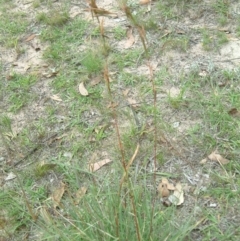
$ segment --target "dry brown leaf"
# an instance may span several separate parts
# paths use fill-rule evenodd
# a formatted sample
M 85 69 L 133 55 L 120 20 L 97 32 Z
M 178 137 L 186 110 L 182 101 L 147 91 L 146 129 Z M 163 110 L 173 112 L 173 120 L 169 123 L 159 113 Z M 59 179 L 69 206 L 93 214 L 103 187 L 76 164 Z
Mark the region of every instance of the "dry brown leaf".
M 63 195 L 65 191 L 65 184 L 62 182 L 60 182 L 59 187 L 54 190 L 51 196 L 53 201 L 54 205 L 53 205 L 56 210 L 56 207 L 60 206 L 60 203 Z
M 99 162 L 89 164 L 89 170 L 92 172 L 94 172 L 100 169 L 100 168 L 108 163 L 112 162 L 112 160 L 108 159 L 103 159 L 105 160 L 97 161 Z
M 111 103 L 106 107 L 109 108 L 114 108 L 118 106 L 118 103 L 116 101 L 115 103 Z
M 101 82 L 101 78 L 102 77 L 98 76 L 94 78 L 93 78 L 90 83 L 91 86 L 94 86 L 100 83 Z
M 57 95 L 53 95 L 49 97 L 52 98 L 50 99 L 61 102 L 63 100 Z
M 168 199 L 169 199 L 169 201 L 175 205 L 179 206 L 180 205 L 184 202 L 184 193 L 182 187 L 183 186 L 179 183 L 177 183 L 175 187 L 175 189 L 172 195 L 170 195 Z
M 88 92 L 86 88 L 85 87 L 83 82 L 82 81 L 79 85 L 79 91 L 82 96 L 88 96 Z
M 10 172 L 6 178 L 3 180 L 7 181 L 12 180 L 16 178 L 16 175 L 12 172 Z
M 224 158 L 219 154 L 218 154 L 216 150 L 215 151 L 211 153 L 208 157 L 211 161 L 215 161 L 220 163 L 220 164 L 224 165 L 230 162 L 229 161 L 229 160 Z
M 229 83 L 229 81 L 224 81 L 226 82 L 219 82 L 218 85 L 220 87 L 224 87 L 228 85 Z
M 106 124 L 104 125 L 100 125 L 95 128 L 94 129 L 95 133 L 97 133 L 97 134 L 101 132 L 104 132 L 104 129 L 105 131 L 108 125 Z
M 130 90 L 131 89 L 127 89 L 123 91 L 123 95 L 126 96 L 127 96 Z
M 139 3 L 141 5 L 147 4 L 151 3 L 151 0 L 140 0 Z
M 176 33 L 179 34 L 185 34 L 185 31 L 181 30 L 177 30 Z
M 240 112 L 235 108 L 233 108 L 227 112 L 229 113 L 228 114 L 232 116 L 236 116 L 234 117 L 240 116 Z
M 167 180 L 167 178 L 162 178 L 162 179 L 158 186 L 158 191 L 161 197 L 168 197 L 170 194 L 170 190 L 175 190 L 175 189 L 174 185 Z
M 102 8 L 91 8 L 91 12 L 92 11 L 97 15 L 101 16 L 113 14 L 115 13 L 106 10 Z
M 78 205 L 80 201 L 86 193 L 87 189 L 86 187 L 82 187 L 77 191 L 75 197 L 76 195 L 74 203 L 76 205 Z
M 135 40 L 135 39 L 132 33 L 133 32 L 133 28 L 131 27 L 129 27 L 127 31 L 127 41 L 125 43 L 125 49 L 128 49 L 129 48 L 134 44 Z
M 42 206 L 41 208 L 40 206 L 40 214 L 43 219 L 44 220 L 46 224 L 51 225 L 52 225 L 52 220 L 50 215 L 49 212 L 48 212 L 46 207 Z
M 202 77 L 206 77 L 208 73 L 206 73 L 208 72 L 204 70 L 202 71 L 201 71 L 197 74 Z
M 128 103 L 134 108 L 136 108 L 140 106 L 140 104 L 138 104 L 136 100 L 130 97 L 128 98 L 127 99 Z
M 205 158 L 201 160 L 200 163 L 201 164 L 205 164 L 208 160 L 208 158 Z
M 28 42 L 32 40 L 36 37 L 36 34 L 31 34 L 33 35 L 28 36 L 25 41 Z
M 42 75 L 43 76 L 47 78 L 50 78 L 56 76 L 58 73 L 58 71 L 54 69 L 49 72 L 43 72 Z
M 170 192 L 167 187 L 167 184 L 162 182 L 160 184 L 159 182 L 158 188 L 159 189 L 157 189 L 160 196 L 163 197 L 168 197 L 170 193 Z
M 175 190 L 175 188 L 173 184 L 172 183 L 168 183 L 170 182 L 166 179 L 168 178 L 162 178 L 162 183 L 167 184 L 168 191 L 169 190 Z
M 160 38 L 160 39 L 165 37 L 172 33 L 172 31 L 167 30 L 163 31 L 165 32 Z

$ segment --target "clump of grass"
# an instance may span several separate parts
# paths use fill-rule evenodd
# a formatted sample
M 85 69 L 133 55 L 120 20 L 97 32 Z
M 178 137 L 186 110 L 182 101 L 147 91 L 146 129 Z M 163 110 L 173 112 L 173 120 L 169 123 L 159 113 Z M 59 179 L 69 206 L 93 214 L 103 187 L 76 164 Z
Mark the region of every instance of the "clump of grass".
M 189 38 L 185 37 L 170 37 L 164 40 L 162 45 L 162 49 L 166 51 L 174 49 L 177 50 L 184 52 L 186 52 L 189 46 Z
M 219 31 L 213 32 L 210 34 L 209 30 L 205 29 L 202 32 L 202 45 L 204 49 L 204 50 L 208 51 L 213 50 L 217 50 L 223 45 L 228 42 L 228 39 L 226 33 Z
M 169 96 L 168 99 L 169 102 L 172 108 L 177 109 L 178 109 L 183 105 L 184 101 L 183 97 L 181 96 L 183 95 L 178 95 L 180 96 L 174 97 Z
M 68 12 L 55 11 L 51 11 L 47 13 L 44 12 L 40 13 L 36 16 L 37 21 L 40 22 L 47 24 L 51 26 L 61 26 L 65 24 L 66 24 L 69 19 L 69 15 Z
M 41 5 L 42 0 L 34 0 L 32 3 L 33 8 L 39 8 Z
M 220 32 L 217 32 L 216 37 L 217 41 L 216 39 L 218 46 L 221 46 L 225 44 L 229 41 L 227 37 L 226 33 L 222 32 L 218 31 Z
M 102 71 L 103 67 L 103 60 L 101 56 L 96 52 L 90 49 L 83 54 L 83 58 L 81 62 L 82 65 L 86 70 L 89 74 L 99 73 L 98 72 Z
M 11 16 L 8 16 L 7 11 L 9 11 L 7 8 L 0 16 L 0 27 L 1 31 L 0 38 L 0 43 L 9 48 L 16 47 L 20 38 L 22 34 L 26 31 L 28 23 L 26 14 L 20 12 L 16 13 L 11 13 Z
M 23 240 L 24 236 L 24 228 L 30 224 L 31 222 L 31 217 L 27 210 L 22 197 L 22 194 L 12 191 L 8 190 L 8 191 L 5 190 L 0 192 L 0 205 L 1 203 L 0 219 L 1 235 L 7 239 L 5 240 L 9 240 L 15 237 L 15 234 L 18 233 L 18 237 L 22 238 Z
M 50 26 L 44 29 L 41 36 L 42 40 L 50 43 L 50 47 L 46 49 L 44 53 L 44 57 L 50 61 L 59 63 L 63 61 L 70 64 L 67 68 L 72 69 L 73 63 L 73 59 L 79 62 L 82 58 L 82 53 L 78 51 L 79 46 L 85 41 L 83 36 L 88 25 L 88 23 L 81 19 L 75 19 L 69 24 L 64 25 L 59 28 L 55 28 L 54 26 Z
M 49 174 L 49 171 L 54 169 L 56 165 L 57 164 L 45 163 L 41 163 L 37 165 L 34 171 L 35 175 L 37 178 L 42 177 L 44 177 L 48 172 Z
M 218 0 L 216 1 L 212 4 L 213 8 L 218 16 L 218 20 L 221 25 L 226 25 L 228 20 L 229 15 L 229 11 L 230 3 L 229 1 L 222 0 Z
M 123 40 L 121 39 L 125 38 L 126 32 L 126 30 L 121 27 L 117 26 L 118 27 L 113 28 L 113 31 L 112 29 L 115 39 L 119 40 Z
M 205 28 L 202 32 L 202 45 L 205 51 L 206 50 L 208 51 L 211 50 L 212 39 L 209 33 Z
M 36 76 L 32 75 L 24 75 L 13 73 L 9 78 L 11 79 L 7 82 L 6 91 L 6 97 L 9 99 L 7 100 L 10 105 L 10 110 L 14 112 L 18 110 L 30 101 L 30 96 L 31 96 L 29 91 L 31 87 L 37 80 Z

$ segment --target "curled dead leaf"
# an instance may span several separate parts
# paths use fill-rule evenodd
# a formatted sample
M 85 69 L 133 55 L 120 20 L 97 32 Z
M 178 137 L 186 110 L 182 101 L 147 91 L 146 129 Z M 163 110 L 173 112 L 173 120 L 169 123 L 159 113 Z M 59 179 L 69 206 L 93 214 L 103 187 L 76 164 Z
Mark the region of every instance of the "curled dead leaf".
M 230 162 L 229 161 L 229 160 L 224 158 L 219 154 L 218 154 L 216 150 L 215 151 L 211 153 L 208 157 L 211 161 L 215 161 L 220 163 L 220 164 L 224 165 Z
M 239 117 L 240 115 L 239 109 L 238 111 L 236 108 L 232 108 L 232 109 L 228 111 L 228 114 L 235 117 Z
M 25 41 L 28 42 L 32 40 L 36 37 L 36 34 L 31 34 L 31 35 L 27 37 Z
M 82 81 L 79 85 L 79 91 L 82 96 L 88 96 L 88 92 L 86 88 L 85 87 L 83 82 Z
M 53 95 L 49 97 L 52 98 L 50 99 L 60 102 L 63 100 L 57 95 Z
M 125 49 L 128 49 L 129 48 L 134 44 L 135 40 L 134 36 L 133 35 L 133 31 L 132 27 L 129 27 L 127 31 L 127 41 L 125 43 Z
M 136 100 L 130 97 L 128 98 L 127 99 L 128 103 L 134 108 L 136 108 L 140 106 L 139 102 L 138 104 Z
M 173 184 L 169 183 L 169 182 L 166 178 L 162 178 L 162 181 L 159 183 L 158 188 L 158 192 L 161 197 L 168 197 L 170 194 L 170 190 L 175 190 L 175 188 Z
M 168 183 L 170 182 L 166 179 L 168 178 L 162 178 L 162 183 L 168 184 L 167 185 L 168 190 L 175 190 L 175 188 L 173 184 L 172 183 Z
M 105 160 L 97 161 L 99 162 L 89 164 L 89 170 L 92 172 L 94 172 L 100 169 L 100 168 L 108 163 L 112 162 L 112 160 L 108 159 L 103 159 Z
M 98 76 L 94 78 L 93 78 L 90 83 L 91 86 L 94 86 L 100 83 L 101 82 L 101 78 L 102 77 Z
M 116 102 L 114 103 L 110 103 L 107 107 L 108 109 L 117 107 L 118 105 L 118 103 Z
M 143 5 L 151 3 L 151 0 L 140 0 L 139 3 L 141 5 Z
M 47 212 L 47 207 L 43 206 L 41 207 L 40 208 L 40 214 L 43 219 L 44 220 L 46 224 L 51 225 L 52 225 L 52 219 L 48 211 Z
M 201 164 L 205 164 L 208 160 L 208 158 L 205 158 L 201 160 L 200 163 Z
M 127 89 L 122 92 L 124 96 L 127 96 L 129 94 L 130 90 L 131 89 Z
M 175 187 L 175 189 L 172 195 L 169 196 L 168 199 L 170 202 L 177 206 L 181 205 L 184 201 L 184 193 L 182 187 L 183 186 L 179 183 L 177 183 Z
M 80 201 L 86 193 L 87 191 L 87 187 L 82 187 L 77 191 L 75 196 L 76 196 L 74 203 L 76 205 L 78 205 Z
M 12 172 L 11 171 L 5 179 L 5 181 L 7 181 L 12 180 L 16 178 L 16 175 Z
M 168 197 L 170 193 L 167 187 L 167 185 L 168 184 L 164 183 L 161 182 L 158 186 L 158 192 L 161 197 Z
M 221 156 L 217 151 L 218 150 L 216 150 L 212 152 L 208 157 L 201 160 L 200 163 L 201 164 L 205 164 L 208 160 L 217 162 L 221 165 L 224 165 L 229 163 L 229 160 Z
M 63 195 L 65 191 L 65 184 L 62 182 L 60 182 L 59 186 L 54 190 L 51 196 L 52 199 L 54 204 L 53 205 L 56 210 L 56 207 L 60 206 L 60 203 Z

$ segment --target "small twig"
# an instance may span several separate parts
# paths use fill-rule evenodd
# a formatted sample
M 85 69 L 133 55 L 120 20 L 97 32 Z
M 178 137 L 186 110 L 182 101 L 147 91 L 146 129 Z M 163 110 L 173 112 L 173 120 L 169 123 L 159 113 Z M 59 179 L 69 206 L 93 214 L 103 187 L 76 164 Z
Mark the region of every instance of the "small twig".
M 66 221 L 71 225 L 81 234 L 85 237 L 87 236 L 86 233 L 85 233 L 81 230 L 71 221 L 65 217 L 59 212 L 56 210 L 54 211 L 59 215 Z
M 223 60 L 214 60 L 214 62 L 231 62 L 232 60 L 236 60 L 240 59 L 240 57 L 236 57 L 238 58 L 227 59 Z
M 138 143 L 134 153 L 132 157 L 127 165 L 124 173 L 121 179 L 120 184 L 122 187 L 122 183 L 123 185 L 125 179 L 128 174 L 128 171 L 133 162 L 134 161 L 139 150 L 140 145 L 138 144 L 140 143 Z
M 36 152 L 43 144 L 45 142 L 49 140 L 50 139 L 54 138 L 59 134 L 57 133 L 53 134 L 53 135 L 49 137 L 41 143 L 39 144 L 35 147 L 29 152 L 21 159 L 13 164 L 14 167 L 18 166 L 19 164 L 25 160 L 30 156 Z
M 20 179 L 17 173 L 18 172 L 13 173 L 15 174 L 17 179 L 20 186 L 20 188 L 22 191 L 24 200 L 28 210 L 34 222 L 37 220 L 37 214 L 36 216 L 29 201 L 28 200 L 22 184 Z

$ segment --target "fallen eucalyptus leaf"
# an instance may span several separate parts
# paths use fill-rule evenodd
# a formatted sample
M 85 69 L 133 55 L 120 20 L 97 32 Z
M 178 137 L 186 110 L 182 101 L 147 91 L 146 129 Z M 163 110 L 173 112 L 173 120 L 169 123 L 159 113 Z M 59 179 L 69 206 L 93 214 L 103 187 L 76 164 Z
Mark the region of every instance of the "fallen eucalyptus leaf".
M 11 171 L 5 179 L 5 181 L 8 181 L 16 178 L 16 175 L 12 172 Z
M 74 203 L 76 205 L 78 205 L 80 201 L 86 193 L 87 189 L 86 187 L 82 187 L 77 191 L 75 196 L 76 196 Z
M 232 108 L 232 109 L 228 111 L 228 114 L 235 117 L 239 117 L 240 115 L 240 113 L 238 109 L 234 108 Z
M 32 40 L 36 37 L 36 34 L 31 34 L 33 35 L 28 36 L 25 41 L 28 42 Z
M 205 158 L 201 160 L 200 163 L 201 164 L 205 164 L 208 160 L 208 158 Z
M 52 98 L 50 99 L 61 102 L 63 100 L 57 95 L 53 95 L 49 97 Z
M 162 183 L 168 184 L 167 185 L 168 190 L 175 190 L 175 188 L 173 184 L 172 183 L 168 183 L 170 182 L 166 179 L 168 178 L 162 178 Z
M 151 3 L 151 0 L 140 0 L 139 3 L 141 5 L 143 5 Z
M 108 163 L 112 162 L 112 160 L 108 159 L 103 159 L 105 160 L 97 161 L 99 162 L 89 164 L 89 170 L 92 172 L 94 172 L 101 168 L 103 166 L 107 164 Z
M 158 186 L 158 192 L 161 197 L 168 197 L 170 193 L 167 187 L 167 185 L 168 184 L 164 183 L 161 182 Z
M 168 197 L 170 195 L 170 191 L 168 190 L 175 190 L 175 188 L 173 184 L 169 183 L 169 182 L 166 178 L 162 178 L 162 181 L 159 183 L 158 188 L 158 192 L 161 197 Z
M 85 87 L 83 82 L 82 81 L 79 85 L 79 91 L 82 96 L 88 96 L 88 92 L 86 88 Z
M 52 219 L 48 211 L 47 212 L 47 207 L 43 206 L 41 207 L 40 208 L 40 212 L 39 212 L 41 216 L 47 225 L 52 225 Z
M 175 187 L 175 189 L 172 195 L 170 195 L 168 199 L 169 199 L 170 202 L 177 206 L 181 205 L 184 201 L 184 193 L 182 189 L 182 185 L 179 183 L 177 183 Z
M 93 78 L 90 83 L 91 86 L 94 86 L 100 83 L 101 82 L 101 78 L 102 77 L 98 76 L 94 78 Z
M 137 103 L 138 102 L 134 99 L 130 97 L 128 98 L 127 99 L 128 103 L 134 108 L 138 108 L 140 105 L 141 104 Z
M 208 157 L 211 161 L 215 161 L 220 163 L 220 164 L 224 165 L 230 162 L 229 161 L 229 160 L 224 158 L 219 154 L 218 154 L 216 150 L 215 151 L 211 153 Z
M 65 184 L 62 182 L 60 182 L 59 187 L 54 190 L 51 196 L 53 201 L 54 205 L 53 205 L 56 210 L 56 207 L 60 206 L 60 203 L 63 195 L 65 191 Z

